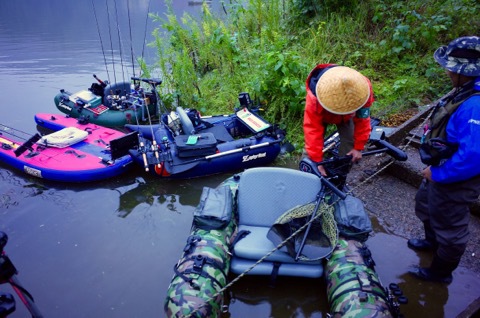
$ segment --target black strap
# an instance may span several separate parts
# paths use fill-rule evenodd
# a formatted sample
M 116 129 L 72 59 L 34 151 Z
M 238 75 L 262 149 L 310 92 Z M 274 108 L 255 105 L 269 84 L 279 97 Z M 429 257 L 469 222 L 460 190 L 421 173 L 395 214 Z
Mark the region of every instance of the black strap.
M 213 281 L 221 288 L 222 284 L 214 277 L 207 273 L 203 268 L 205 264 L 207 264 L 219 270 L 227 280 L 227 276 L 224 271 L 216 261 L 208 257 L 199 254 L 193 257 L 185 258 L 181 263 L 174 265 L 174 271 L 176 275 L 182 278 L 185 282 L 189 283 L 192 287 L 196 288 L 200 288 L 200 286 L 195 285 L 192 278 L 185 276 L 191 274 L 196 274 Z M 184 270 L 181 272 L 177 269 L 187 261 L 193 261 L 193 266 Z
M 231 252 L 233 251 L 234 247 L 238 242 L 239 241 L 244 238 L 249 234 L 252 232 L 248 230 L 242 230 L 240 231 L 239 231 L 231 244 L 229 250 Z
M 281 265 L 281 263 L 279 262 L 273 262 L 273 266 L 272 271 L 270 276 L 269 287 L 275 287 L 277 278 L 279 273 L 279 269 Z
M 187 255 L 192 253 L 194 248 L 196 247 L 196 243 L 200 241 L 201 241 L 201 237 L 197 235 L 190 235 L 187 239 L 187 243 L 183 250 L 183 252 Z

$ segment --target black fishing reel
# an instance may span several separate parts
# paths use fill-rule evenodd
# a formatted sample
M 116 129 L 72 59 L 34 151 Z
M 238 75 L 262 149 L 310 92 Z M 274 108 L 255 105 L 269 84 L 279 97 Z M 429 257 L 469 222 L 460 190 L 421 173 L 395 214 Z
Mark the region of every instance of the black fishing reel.
M 299 170 L 304 172 L 311 173 L 319 177 L 322 177 L 318 169 L 318 165 L 323 165 L 327 174 L 327 179 L 335 185 L 338 189 L 343 189 L 346 183 L 346 178 L 351 166 L 351 157 L 336 157 L 332 159 L 325 160 L 321 162 L 315 162 L 307 157 L 301 159 L 299 166 Z
M 402 291 L 398 285 L 398 284 L 394 283 L 390 283 L 388 288 L 385 288 L 386 291 L 388 296 L 388 304 L 393 317 L 398 318 L 404 318 L 404 316 L 400 311 L 400 305 L 407 304 L 409 299 L 405 296 L 404 296 Z

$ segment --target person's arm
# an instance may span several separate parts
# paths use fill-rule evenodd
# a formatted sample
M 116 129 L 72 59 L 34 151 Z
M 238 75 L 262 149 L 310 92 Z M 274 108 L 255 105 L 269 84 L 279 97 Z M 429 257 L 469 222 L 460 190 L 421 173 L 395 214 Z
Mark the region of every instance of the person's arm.
M 317 108 L 316 102 L 316 98 L 312 94 L 312 96 L 306 98 L 313 98 L 314 100 L 307 101 L 304 113 L 304 120 L 303 124 L 305 145 L 305 149 L 309 158 L 315 162 L 319 162 L 323 160 L 323 156 L 324 138 L 325 128 L 323 124 L 322 116 L 321 111 L 323 110 L 319 105 Z
M 440 166 L 433 166 L 430 168 L 431 172 L 431 179 L 436 182 L 445 183 L 451 183 L 466 180 L 480 174 L 480 166 L 478 162 L 480 158 L 480 125 L 480 96 L 476 96 L 469 99 L 462 104 L 452 116 L 447 126 L 447 135 L 450 137 L 448 141 L 455 141 L 458 145 L 458 150 L 454 153 L 452 157 L 447 160 Z
M 353 118 L 354 128 L 354 142 L 353 149 L 355 150 L 362 151 L 368 141 L 371 131 L 371 125 L 369 113 L 369 108 L 368 111 L 368 117 L 361 118 L 357 117 L 357 113 Z
M 355 162 L 362 158 L 361 151 L 363 151 L 366 144 L 370 136 L 371 131 L 370 108 L 374 101 L 374 97 L 373 90 L 371 83 L 367 78 L 368 83 L 370 88 L 370 94 L 369 98 L 363 107 L 357 110 L 353 118 L 354 128 L 354 145 L 352 150 L 347 154 L 352 155 L 352 161 Z

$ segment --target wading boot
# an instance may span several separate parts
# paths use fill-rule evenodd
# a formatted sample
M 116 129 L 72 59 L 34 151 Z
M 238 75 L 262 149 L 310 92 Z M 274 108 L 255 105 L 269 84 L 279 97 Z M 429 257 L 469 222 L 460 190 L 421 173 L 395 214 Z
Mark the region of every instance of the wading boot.
M 433 231 L 430 226 L 429 222 L 424 222 L 425 239 L 420 239 L 412 238 L 414 239 L 409 239 L 407 243 L 407 246 L 411 249 L 419 251 L 435 251 L 437 247 L 438 244 L 436 242 L 435 235 Z
M 411 249 L 421 251 L 434 251 L 436 247 L 435 244 L 425 239 L 417 239 L 413 238 L 415 239 L 409 239 L 407 243 L 407 246 Z
M 418 267 L 408 272 L 418 278 L 427 281 L 438 282 L 446 284 L 450 284 L 453 279 L 452 273 L 457 267 L 460 261 L 454 261 L 452 262 L 444 260 L 435 255 L 431 264 L 430 268 L 424 268 Z

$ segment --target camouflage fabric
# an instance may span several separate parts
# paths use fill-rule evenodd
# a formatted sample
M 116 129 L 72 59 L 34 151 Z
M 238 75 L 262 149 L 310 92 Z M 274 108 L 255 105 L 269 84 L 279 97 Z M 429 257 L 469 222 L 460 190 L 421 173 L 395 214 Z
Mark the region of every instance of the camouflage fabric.
M 434 54 L 434 59 L 443 67 L 453 72 L 467 76 L 480 76 L 480 37 L 476 36 L 466 36 L 455 39 L 447 46 L 443 46 L 437 49 Z
M 388 296 L 386 290 L 382 285 L 374 269 L 374 263 L 369 250 L 363 243 L 353 240 L 347 240 L 340 236 L 337 246 L 326 265 L 327 288 L 327 294 L 332 317 L 353 318 L 380 317 L 393 317 L 388 306 Z
M 236 222 L 233 217 L 227 227 L 221 230 L 204 230 L 193 227 L 189 237 L 182 256 L 176 265 L 176 272 L 169 286 L 164 305 L 164 309 L 167 317 L 221 317 L 221 308 L 223 301 L 223 293 L 211 298 L 227 284 L 227 277 L 230 265 L 230 257 L 229 249 L 236 230 Z M 227 180 L 221 185 L 231 185 L 232 192 L 236 190 L 236 183 L 233 177 Z

